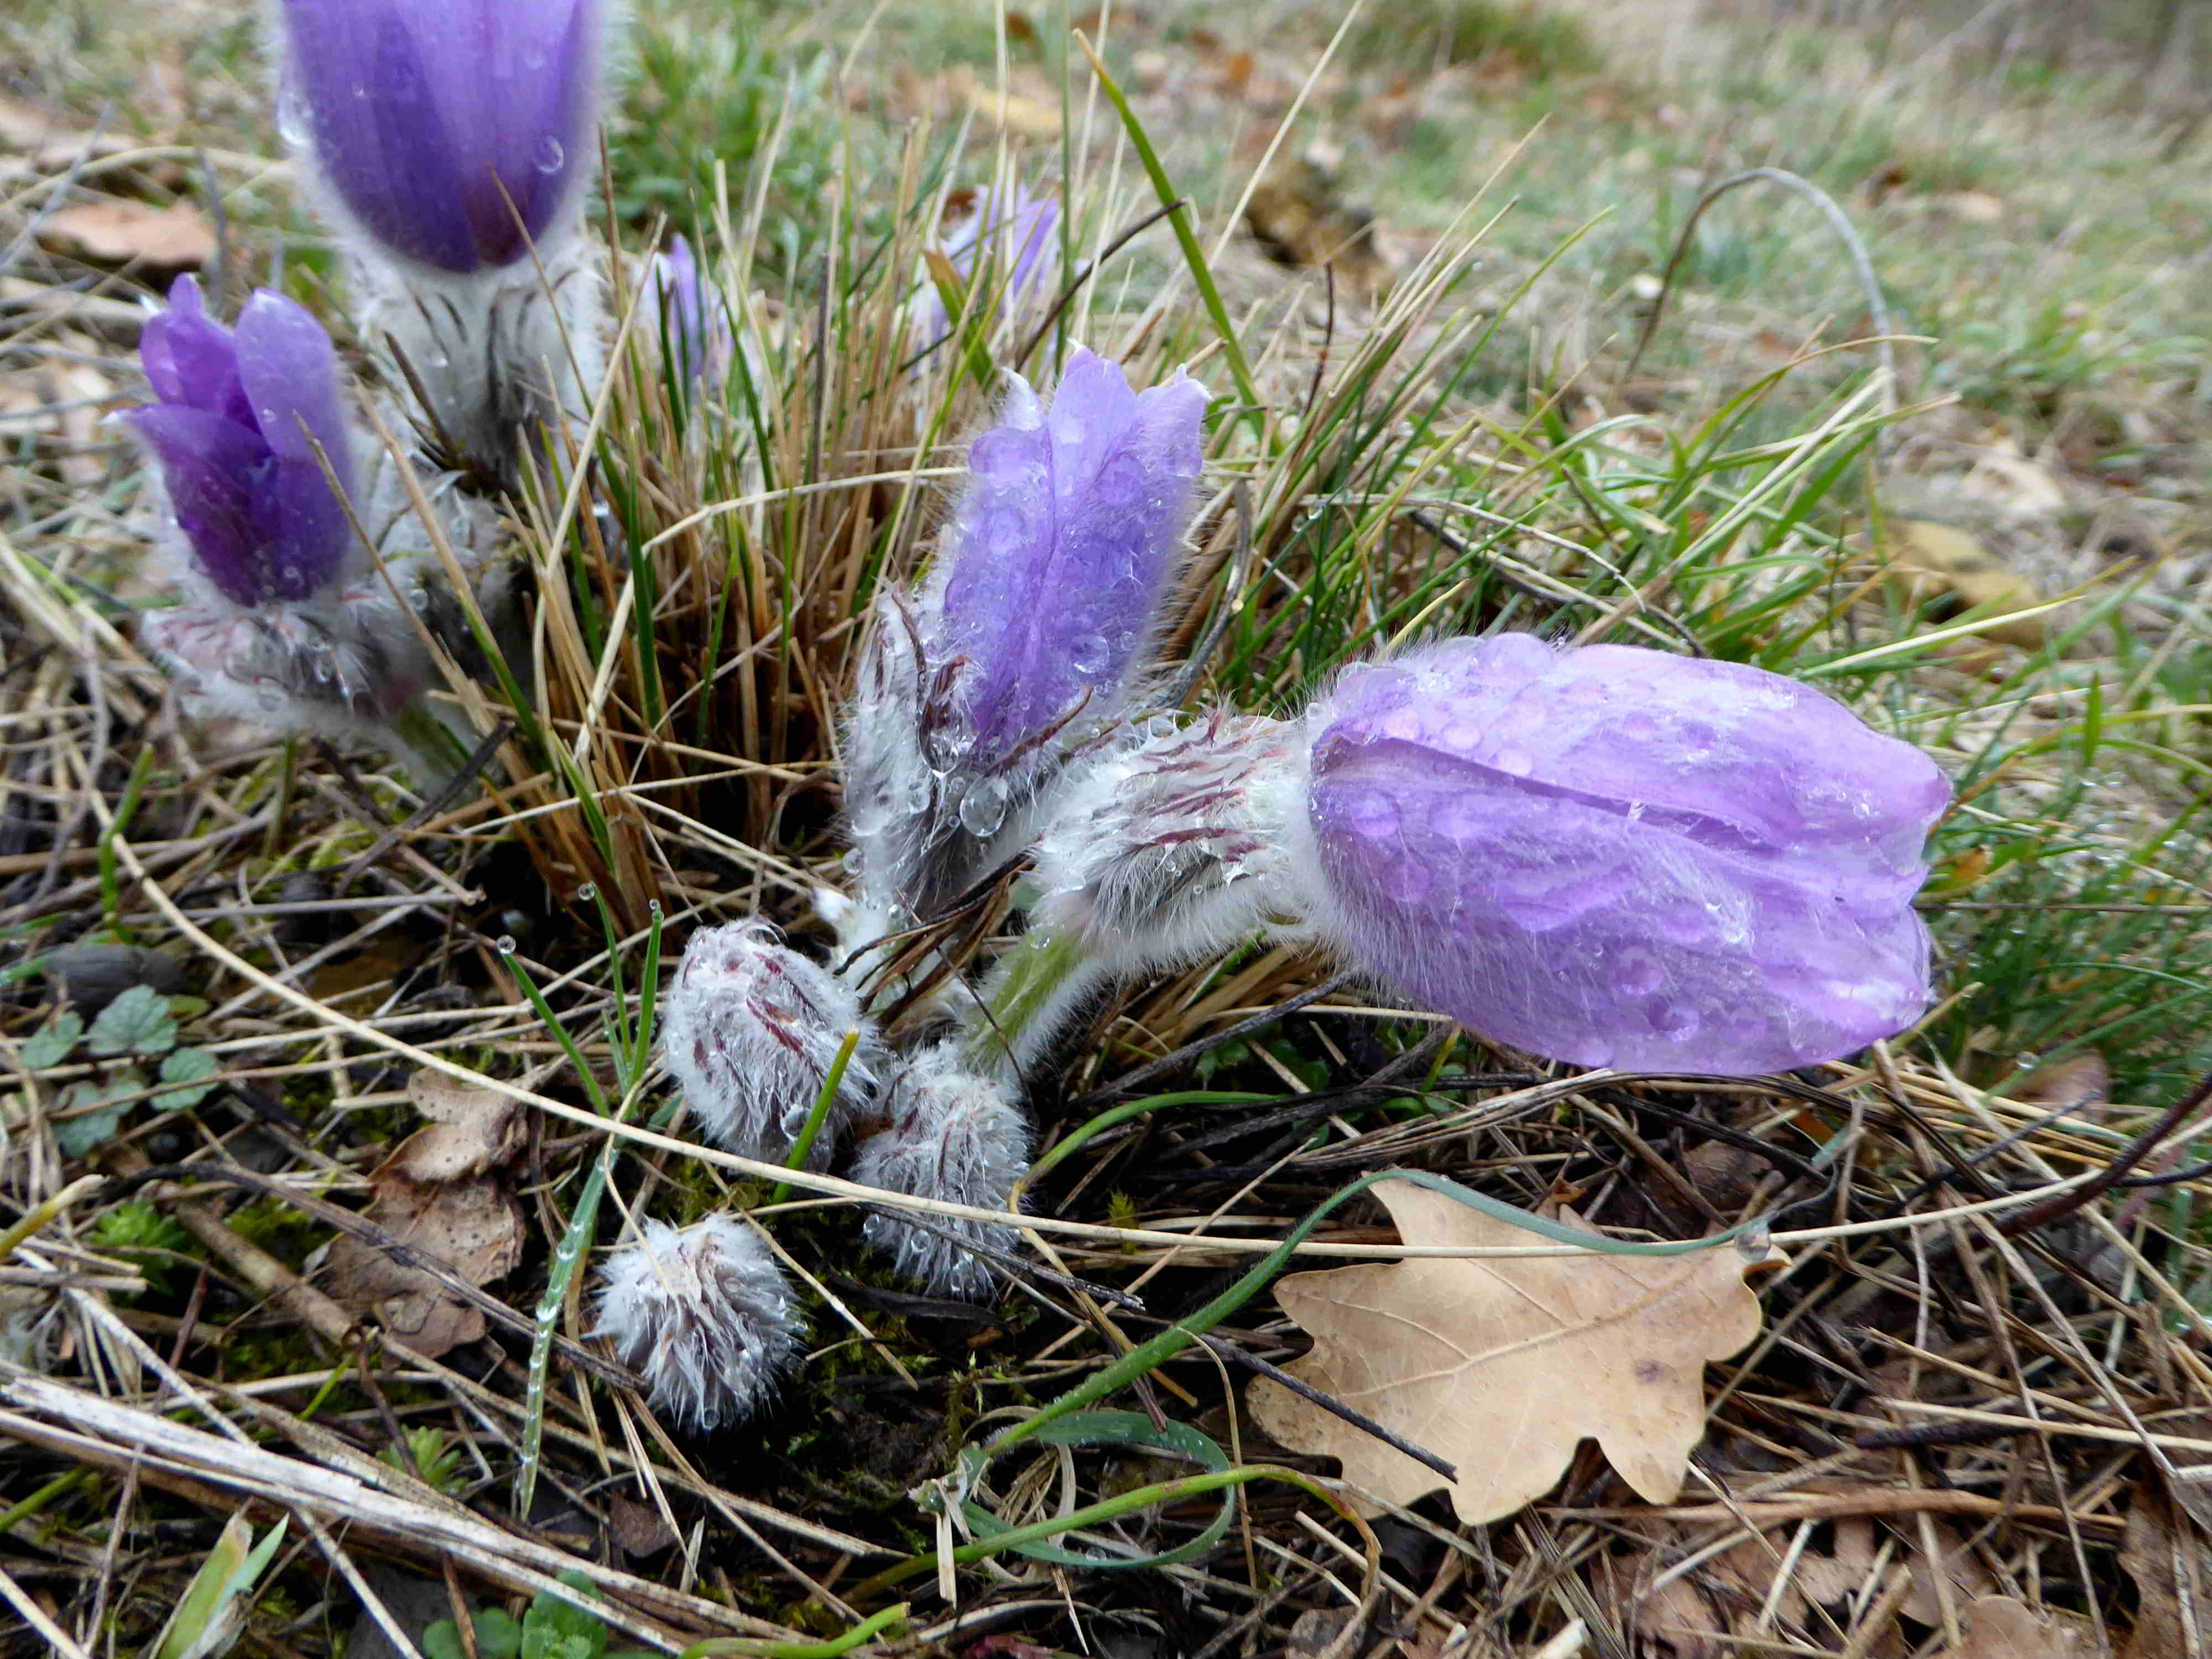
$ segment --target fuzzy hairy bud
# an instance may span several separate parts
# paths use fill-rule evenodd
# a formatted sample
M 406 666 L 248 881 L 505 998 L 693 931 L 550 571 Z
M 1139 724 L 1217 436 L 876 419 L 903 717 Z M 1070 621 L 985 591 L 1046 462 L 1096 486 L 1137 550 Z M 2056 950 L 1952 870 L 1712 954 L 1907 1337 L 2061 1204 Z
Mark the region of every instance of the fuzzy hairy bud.
M 848 1032 L 863 1033 L 809 1155 L 808 1168 L 825 1169 L 848 1118 L 873 1093 L 886 1060 L 883 1042 L 851 988 L 781 942 L 775 928 L 760 921 L 746 921 L 706 928 L 693 933 L 662 1003 L 661 1027 L 665 1056 L 690 1109 L 709 1137 L 742 1155 L 781 1164 L 794 1146 Z
M 604 1265 L 592 1334 L 610 1340 L 618 1358 L 645 1377 L 654 1406 L 694 1433 L 746 1418 L 770 1399 L 805 1335 L 806 1327 L 778 1264 L 747 1222 L 732 1215 L 716 1213 L 680 1231 L 658 1220 L 641 1219 L 641 1236 L 613 1249 Z
M 851 1177 L 860 1183 L 914 1196 L 989 1209 L 1007 1208 L 1016 1183 L 1027 1170 L 1031 1136 L 1020 1106 L 1008 1084 L 964 1071 L 949 1049 L 925 1050 L 893 1077 L 883 1102 L 890 1126 L 860 1142 Z M 960 1218 L 929 1216 L 925 1229 L 891 1208 L 871 1211 L 862 1226 L 866 1241 L 893 1255 L 900 1271 L 942 1294 L 979 1299 L 992 1295 L 999 1276 L 980 1248 L 1009 1252 L 1019 1240 L 1012 1227 Z
M 1311 901 L 1316 930 L 1379 978 L 1488 1037 L 1582 1066 L 1738 1074 L 1775 1072 L 1841 1056 L 1908 1025 L 1929 1003 L 1929 939 L 1911 902 L 1926 874 L 1922 847 L 1950 791 L 1933 763 L 1811 688 L 1754 668 L 1611 645 L 1559 650 L 1528 634 L 1449 641 L 1346 672 L 1309 714 Z

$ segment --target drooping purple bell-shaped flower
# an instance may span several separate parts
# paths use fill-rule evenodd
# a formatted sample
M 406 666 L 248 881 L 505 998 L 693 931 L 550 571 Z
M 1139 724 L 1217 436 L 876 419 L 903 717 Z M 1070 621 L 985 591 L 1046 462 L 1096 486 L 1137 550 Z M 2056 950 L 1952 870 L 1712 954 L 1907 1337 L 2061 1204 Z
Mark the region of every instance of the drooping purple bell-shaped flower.
M 1017 375 L 1000 422 L 971 445 L 969 482 L 931 574 L 914 595 L 887 594 L 878 610 L 849 720 L 846 799 L 872 915 L 889 907 L 926 915 L 984 871 L 1076 746 L 1121 716 L 1162 611 L 1188 524 L 1200 465 L 1205 389 L 1180 371 L 1166 384 L 1135 392 L 1118 365 L 1079 348 L 1048 404 Z
M 197 282 L 185 275 L 172 286 L 167 310 L 147 319 L 142 336 L 142 360 L 157 400 L 121 416 L 146 445 L 160 468 L 174 516 L 191 550 L 195 568 L 222 596 L 240 607 L 303 599 L 335 586 L 350 563 L 355 535 L 316 450 L 343 489 L 352 492 L 354 471 L 335 351 L 327 333 L 302 307 L 273 292 L 258 290 L 243 308 L 234 331 L 208 317 Z
M 389 252 L 453 274 L 523 262 L 579 200 L 596 161 L 592 138 L 601 52 L 602 0 L 282 0 L 287 125 L 299 129 L 324 181 L 348 216 Z
M 1872 731 L 1839 702 L 1796 682 L 1754 668 L 1608 645 L 1561 651 L 1527 634 L 1448 641 L 1347 671 L 1310 712 L 1310 810 L 1316 927 L 1368 971 L 1485 1036 L 1582 1066 L 1753 1075 L 1838 1057 L 1909 1025 L 1929 1002 L 1928 936 L 1911 902 L 1926 875 L 1923 843 L 1950 795 L 1945 778 L 1919 750 Z

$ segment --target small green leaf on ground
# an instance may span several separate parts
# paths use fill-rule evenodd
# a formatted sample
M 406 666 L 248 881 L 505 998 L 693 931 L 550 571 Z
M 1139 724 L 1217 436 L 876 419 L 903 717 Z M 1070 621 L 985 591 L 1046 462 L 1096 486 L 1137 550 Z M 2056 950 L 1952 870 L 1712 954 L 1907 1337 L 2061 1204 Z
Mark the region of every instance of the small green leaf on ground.
M 119 1127 L 126 1109 L 120 1105 L 106 1106 L 106 1103 L 139 1093 L 146 1085 L 140 1073 L 127 1070 L 105 1080 L 83 1079 L 70 1085 L 55 1102 L 54 1138 L 58 1149 L 68 1157 L 82 1156 L 112 1136 Z
M 167 1090 L 153 1097 L 155 1109 L 167 1111 L 183 1109 L 199 1103 L 215 1087 L 211 1080 L 221 1069 L 215 1057 L 204 1048 L 186 1048 L 174 1050 L 167 1055 L 161 1068 L 160 1082 L 183 1085 Z
M 68 1057 L 83 1030 L 83 1021 L 74 1010 L 63 1010 L 53 1016 L 46 1024 L 23 1042 L 21 1052 L 25 1066 L 34 1072 L 60 1064 Z
M 91 1027 L 90 1042 L 93 1053 L 102 1057 L 134 1054 L 149 1057 L 167 1053 L 177 1045 L 176 1026 L 166 998 L 150 987 L 141 985 L 126 989 L 103 1010 Z

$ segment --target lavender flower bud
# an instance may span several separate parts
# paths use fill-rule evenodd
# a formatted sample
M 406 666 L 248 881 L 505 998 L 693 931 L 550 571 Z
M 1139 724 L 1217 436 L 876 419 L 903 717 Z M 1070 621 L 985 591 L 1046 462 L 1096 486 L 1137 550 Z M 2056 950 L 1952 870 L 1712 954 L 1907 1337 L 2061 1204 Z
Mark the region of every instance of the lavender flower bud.
M 1045 279 L 1057 264 L 1059 204 L 1055 198 L 1032 195 L 1017 180 L 1003 195 L 996 190 L 986 195 L 941 239 L 940 252 L 964 284 L 981 278 L 995 284 L 993 291 L 977 301 L 975 313 L 988 321 L 1001 309 L 1016 310 L 1028 295 L 1047 293 L 1052 285 Z M 925 280 L 915 301 L 914 340 L 923 345 L 942 340 L 952 325 L 941 294 L 933 280 Z
M 1389 664 L 1354 666 L 1311 709 L 1309 800 L 1318 928 L 1382 979 L 1488 1037 L 1580 1065 L 1744 1075 L 1791 1068 L 1846 1054 L 1911 1024 L 1929 1002 L 1929 939 L 1911 903 L 1925 875 L 1922 843 L 1948 798 L 1948 785 L 1924 755 L 1870 730 L 1842 705 L 1804 685 L 1749 667 L 1607 645 L 1560 651 L 1526 634 L 1431 645 Z
M 346 217 L 392 254 L 452 274 L 520 264 L 574 215 L 592 168 L 601 26 L 599 0 L 282 0 L 287 125 L 299 132 L 324 184 Z
M 666 252 L 653 256 L 651 273 L 667 350 L 682 376 L 712 391 L 719 387 L 726 374 L 733 348 L 732 331 L 712 289 L 706 283 L 689 242 L 680 233 L 673 237 Z
M 970 449 L 970 478 L 935 568 L 912 601 L 892 593 L 879 604 L 848 732 L 848 805 L 865 885 L 887 906 L 928 915 L 992 866 L 1000 853 L 1019 840 L 1029 808 L 1075 749 L 1120 715 L 1165 597 L 1199 474 L 1205 389 L 1180 372 L 1166 385 L 1133 392 L 1118 366 L 1079 349 L 1048 407 L 1016 375 L 1001 423 L 979 437 Z
M 1030 1132 L 1022 1111 L 1006 1084 L 965 1073 L 948 1049 L 926 1050 L 894 1077 L 885 1097 L 890 1126 L 861 1142 L 852 1173 L 857 1182 L 905 1194 L 989 1209 L 1006 1209 L 1029 1163 Z M 862 1226 L 866 1242 L 895 1255 L 900 1271 L 944 1294 L 981 1299 L 993 1292 L 998 1277 L 982 1250 L 1011 1251 L 1019 1240 L 1012 1227 L 963 1218 L 928 1215 L 927 1229 L 892 1209 L 872 1210 Z
M 645 1377 L 654 1405 L 694 1432 L 747 1418 L 771 1397 L 806 1330 L 781 1268 L 748 1224 L 732 1215 L 717 1213 L 680 1231 L 649 1218 L 641 1222 L 642 1237 L 615 1249 L 605 1264 L 592 1334 L 610 1339 L 619 1358 Z
M 885 1058 L 882 1041 L 851 988 L 780 942 L 774 927 L 752 921 L 708 928 L 693 934 L 663 1003 L 662 1034 L 665 1059 L 690 1109 L 709 1137 L 744 1156 L 781 1163 L 795 1146 L 848 1033 L 858 1029 L 863 1035 L 810 1152 L 807 1168 L 825 1168 L 847 1117 L 873 1092 Z
M 207 316 L 196 279 L 185 275 L 170 289 L 169 308 L 148 319 L 142 334 L 142 358 L 157 401 L 122 415 L 158 464 L 175 519 L 188 540 L 198 574 L 222 597 L 240 606 L 305 599 L 334 586 L 347 571 L 355 540 L 343 507 L 316 456 L 319 446 L 343 490 L 351 491 L 354 470 L 334 349 L 323 328 L 297 303 L 265 289 L 257 291 L 243 309 L 235 332 Z

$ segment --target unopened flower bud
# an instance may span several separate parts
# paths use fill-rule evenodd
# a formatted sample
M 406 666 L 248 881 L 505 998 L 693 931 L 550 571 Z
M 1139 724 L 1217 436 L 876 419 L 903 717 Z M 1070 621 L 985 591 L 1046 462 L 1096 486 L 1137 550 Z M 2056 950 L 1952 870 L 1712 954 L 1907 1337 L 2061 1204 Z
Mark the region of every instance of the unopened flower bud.
M 615 1249 L 605 1263 L 592 1334 L 610 1340 L 620 1360 L 644 1376 L 654 1406 L 694 1432 L 743 1419 L 770 1399 L 805 1335 L 805 1325 L 778 1264 L 749 1224 L 732 1215 L 717 1213 L 681 1230 L 647 1218 L 641 1222 L 641 1237 Z
M 752 921 L 706 928 L 693 934 L 663 1002 L 662 1037 L 665 1058 L 691 1111 L 711 1138 L 742 1155 L 780 1164 L 789 1156 L 824 1085 L 848 1033 L 862 1034 L 810 1152 L 808 1168 L 825 1168 L 847 1117 L 873 1092 L 885 1056 L 882 1041 L 852 988 L 780 941 L 773 927 Z
M 1008 1084 L 964 1072 L 949 1049 L 931 1049 L 921 1054 L 893 1077 L 883 1101 L 890 1126 L 860 1143 L 852 1173 L 856 1182 L 913 1196 L 996 1210 L 1008 1207 L 1015 1184 L 1027 1170 L 1030 1131 Z M 893 1207 L 872 1210 L 862 1226 L 866 1240 L 895 1255 L 899 1270 L 941 1293 L 979 1299 L 990 1294 L 999 1279 L 986 1249 L 1005 1254 L 1019 1243 L 1013 1227 L 969 1218 L 923 1214 L 910 1219 Z
M 1312 907 L 1317 930 L 1379 978 L 1486 1036 L 1577 1065 L 1741 1075 L 1782 1070 L 1840 1056 L 1909 1025 L 1929 1003 L 1929 939 L 1911 902 L 1927 873 L 1922 848 L 1950 792 L 1932 762 L 1808 687 L 1755 668 L 1609 645 L 1559 651 L 1531 635 L 1452 641 L 1347 671 L 1309 713 Z
M 1020 841 L 1034 803 L 1074 750 L 1119 718 L 1160 616 L 1198 480 L 1205 391 L 1179 372 L 1168 384 L 1134 392 L 1118 366 L 1079 349 L 1048 407 L 1017 376 L 1001 422 L 971 446 L 969 483 L 930 577 L 912 598 L 889 593 L 878 606 L 849 722 L 848 807 L 864 880 L 884 907 L 932 915 Z

